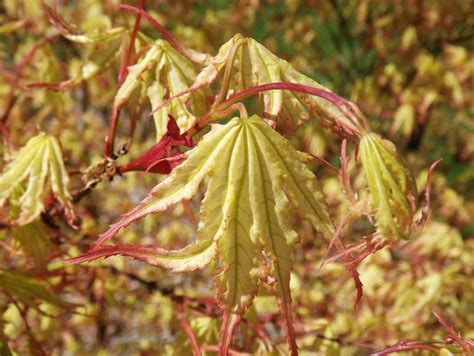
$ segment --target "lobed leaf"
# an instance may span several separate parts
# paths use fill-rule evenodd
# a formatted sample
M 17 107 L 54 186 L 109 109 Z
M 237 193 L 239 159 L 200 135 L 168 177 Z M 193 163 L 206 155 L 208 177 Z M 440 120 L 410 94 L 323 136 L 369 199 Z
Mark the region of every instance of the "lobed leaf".
M 254 219 L 250 206 L 249 183 L 249 176 L 250 170 L 247 153 L 249 146 L 247 141 L 248 129 L 246 125 L 241 125 L 229 158 L 219 169 L 229 172 L 227 177 L 222 212 L 223 216 L 220 229 L 224 230 L 223 235 L 219 242 L 220 255 L 224 268 L 220 276 L 220 288 L 223 295 L 224 302 L 227 307 L 231 308 L 233 313 L 242 314 L 246 307 L 250 304 L 257 289 L 256 277 L 258 265 L 257 261 L 261 256 L 259 242 L 251 232 Z
M 215 125 L 194 149 L 186 153 L 187 158 L 134 209 L 125 215 L 102 235 L 90 251 L 70 261 L 74 263 L 89 261 L 102 257 L 120 254 L 142 259 L 146 262 L 176 271 L 192 270 L 205 265 L 216 255 L 222 267 L 217 279 L 217 288 L 222 300 L 225 313 L 221 335 L 223 345 L 229 345 L 235 327 L 257 292 L 257 279 L 266 277 L 269 270 L 276 282 L 271 291 L 277 295 L 285 320 L 292 351 L 296 350 L 291 320 L 290 272 L 292 267 L 291 256 L 291 246 L 299 239 L 290 219 L 296 211 L 326 238 L 333 233 L 334 229 L 317 179 L 302 161 L 306 158 L 297 152 L 289 142 L 275 131 L 263 120 L 257 116 L 249 118 L 235 118 L 224 125 Z M 205 198 L 202 203 L 196 242 L 180 250 L 168 251 L 156 248 L 120 245 L 114 246 L 102 245 L 105 241 L 133 222 L 153 213 L 157 213 L 184 199 L 190 199 L 206 176 L 210 176 Z
M 232 87 L 242 90 L 254 86 L 278 82 L 296 83 L 314 87 L 329 91 L 331 91 L 312 79 L 296 71 L 288 62 L 277 57 L 261 44 L 251 38 L 245 38 L 241 35 L 237 34 L 220 48 L 216 56 L 208 60 L 208 65 L 202 69 L 192 87 L 180 93 L 175 94 L 171 101 L 175 100 L 184 94 L 209 85 L 216 79 L 218 75 L 226 70 L 226 65 L 230 61 L 234 72 L 232 76 L 233 83 Z M 312 117 L 318 117 L 325 125 L 350 127 L 354 132 L 359 132 L 359 127 L 352 122 L 340 108 L 325 99 L 298 94 L 285 90 L 269 90 L 262 94 L 264 105 L 265 115 L 274 120 L 278 121 L 280 125 L 288 129 L 294 129 L 299 123 L 307 121 Z M 235 46 L 240 46 L 235 52 Z

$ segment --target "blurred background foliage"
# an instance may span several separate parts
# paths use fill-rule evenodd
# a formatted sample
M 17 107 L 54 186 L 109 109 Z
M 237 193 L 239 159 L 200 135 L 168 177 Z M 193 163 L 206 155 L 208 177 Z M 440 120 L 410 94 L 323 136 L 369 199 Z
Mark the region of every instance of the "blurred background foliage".
M 236 32 L 256 39 L 301 71 L 359 105 L 375 131 L 392 140 L 408 160 L 421 192 L 430 162 L 443 157 L 443 163 L 436 169 L 432 189 L 432 218 L 419 238 L 381 251 L 367 258 L 359 267 L 365 295 L 357 309 L 353 309 L 354 285 L 341 263 L 332 263 L 319 268 L 328 245 L 315 240 L 311 229 L 303 224 L 304 240 L 296 247 L 292 287 L 295 325 L 301 354 L 347 355 L 368 354 L 404 339 L 442 341 L 448 336 L 431 312 L 437 307 L 465 337 L 474 338 L 474 122 L 474 9 L 472 0 L 385 0 L 189 1 L 146 0 L 146 10 L 188 46 L 212 54 Z M 211 277 L 206 270 L 183 275 L 174 275 L 125 258 L 116 257 L 84 266 L 65 265 L 63 259 L 86 249 L 117 216 L 133 207 L 161 178 L 153 174 L 132 173 L 101 184 L 75 207 L 83 222 L 78 233 L 62 223 L 39 220 L 20 228 L 0 227 L 0 285 L 1 345 L 19 354 L 87 355 L 190 354 L 190 346 L 180 320 L 187 320 L 202 345 L 216 345 L 219 323 L 212 297 Z M 10 134 L 0 147 L 3 163 L 30 138 L 42 130 L 60 138 L 73 189 L 80 187 L 79 172 L 101 160 L 112 102 L 117 90 L 118 49 L 103 61 L 108 43 L 76 44 L 56 35 L 43 13 L 39 0 L 3 0 L 0 4 L 0 115 Z M 119 235 L 122 242 L 178 247 L 193 241 L 199 198 L 157 217 L 150 217 Z M 262 294 L 249 312 L 235 343 L 244 350 L 263 355 L 287 353 L 275 300 Z M 130 30 L 135 17 L 117 9 L 115 0 L 48 1 L 71 24 L 85 31 L 122 26 Z M 300 127 L 289 139 L 300 149 L 324 158 L 338 166 L 340 141 L 313 122 Z M 326 178 L 323 189 L 338 222 L 346 204 L 338 177 L 323 166 L 314 166 L 315 173 Z M 135 157 L 154 144 L 153 123 L 145 117 L 138 124 L 128 157 Z M 67 90 L 60 92 L 27 86 L 36 82 L 61 82 L 75 77 L 80 79 Z M 345 234 L 345 240 L 353 243 L 369 232 L 363 221 Z M 88 78 L 79 78 L 87 62 L 100 63 L 98 74 Z M 126 142 L 130 124 L 122 118 L 118 142 Z M 159 34 L 144 20 L 139 29 L 154 39 Z M 354 188 L 362 187 L 361 178 L 351 166 Z M 456 353 L 460 348 L 440 345 Z

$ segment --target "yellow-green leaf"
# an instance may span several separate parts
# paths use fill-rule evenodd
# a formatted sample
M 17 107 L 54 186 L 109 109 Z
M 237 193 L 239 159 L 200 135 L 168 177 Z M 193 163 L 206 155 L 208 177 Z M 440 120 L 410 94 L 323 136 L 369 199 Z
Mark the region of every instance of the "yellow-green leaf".
M 65 169 L 61 150 L 57 139 L 51 136 L 42 133 L 37 136 L 29 140 L 25 146 L 20 149 L 16 156 L 0 177 L 0 206 L 4 205 L 6 200 L 10 198 L 13 204 L 21 207 L 19 218 L 14 223 L 21 225 L 27 224 L 34 220 L 42 212 L 44 207 L 43 202 L 49 186 L 57 199 L 65 209 L 66 216 L 71 223 L 74 219 L 74 214 L 71 202 L 71 197 L 67 187 L 69 182 L 69 178 Z M 26 179 L 26 189 L 19 199 L 12 193 L 15 188 L 23 185 Z
M 196 79 L 197 72 L 193 64 L 174 49 L 170 44 L 162 40 L 156 40 L 140 62 L 128 68 L 129 72 L 124 82 L 118 91 L 114 101 L 116 107 L 122 105 L 129 100 L 133 93 L 145 86 L 147 90 L 143 91 L 148 97 L 153 108 L 160 106 L 166 98 L 170 97 L 189 89 Z M 168 114 L 173 115 L 181 131 L 184 132 L 194 125 L 197 117 L 203 115 L 207 110 L 206 97 L 204 90 L 195 90 L 175 99 L 153 115 L 157 132 L 157 142 L 164 135 L 169 118 Z M 151 80 L 147 80 L 150 76 Z
M 174 271 L 192 270 L 204 266 L 217 254 L 222 270 L 219 274 L 219 290 L 224 302 L 233 313 L 240 314 L 250 304 L 257 289 L 257 278 L 264 276 L 268 264 L 276 282 L 274 291 L 286 306 L 291 302 L 289 286 L 291 267 L 291 246 L 299 239 L 292 224 L 292 218 L 296 211 L 326 238 L 330 236 L 334 230 L 318 180 L 301 160 L 301 156 L 288 141 L 257 116 L 249 118 L 235 118 L 224 125 L 215 125 L 193 150 L 186 152 L 187 158 L 134 209 L 125 215 L 105 232 L 89 252 L 74 259 L 73 262 L 89 261 L 100 257 L 121 254 L 139 258 L 151 264 L 169 268 Z M 201 207 L 199 227 L 196 242 L 181 250 L 168 251 L 156 248 L 145 248 L 123 245 L 111 246 L 102 244 L 129 224 L 144 217 L 167 209 L 170 205 L 192 197 L 206 176 L 209 176 L 206 195 Z
M 227 61 L 232 60 L 232 86 L 241 90 L 254 86 L 277 82 L 297 83 L 331 91 L 312 79 L 298 72 L 286 61 L 277 57 L 260 43 L 251 38 L 245 38 L 238 34 L 222 46 L 216 56 L 210 59 L 208 64 L 199 74 L 193 87 L 197 88 L 212 83 L 217 77 L 219 73 L 223 72 Z M 311 97 L 301 94 L 296 94 L 289 91 L 271 90 L 261 94 L 263 98 L 265 113 L 271 118 L 278 121 L 281 126 L 288 128 L 293 128 L 303 121 L 307 121 L 311 117 L 317 117 L 328 121 L 332 124 L 336 121 L 341 121 L 347 126 L 354 127 L 354 125 L 336 105 L 324 99 L 317 97 Z M 236 43 L 241 44 L 232 59 L 233 48 Z
M 376 134 L 370 133 L 363 136 L 360 142 L 360 156 L 369 188 L 372 205 L 376 215 L 378 227 L 382 234 L 389 238 L 409 238 L 413 220 L 415 199 L 416 195 L 416 187 L 411 174 L 402 157 L 398 155 L 394 146 L 391 142 L 382 139 Z

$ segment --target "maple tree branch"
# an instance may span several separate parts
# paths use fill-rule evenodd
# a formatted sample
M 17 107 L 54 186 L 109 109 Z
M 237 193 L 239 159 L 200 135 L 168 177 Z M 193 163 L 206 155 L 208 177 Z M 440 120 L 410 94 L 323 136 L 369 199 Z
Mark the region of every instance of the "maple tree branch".
M 141 0 L 140 4 L 142 12 L 138 12 L 136 15 L 135 22 L 131 33 L 129 46 L 125 56 L 122 56 L 119 72 L 118 79 L 118 86 L 122 85 L 128 73 L 127 67 L 131 64 L 130 62 L 139 26 L 142 13 L 146 13 L 143 9 L 145 5 L 146 0 Z M 120 116 L 121 106 L 115 104 L 112 109 L 111 120 L 109 126 L 109 131 L 106 137 L 105 142 L 105 157 L 109 158 L 114 158 L 114 144 L 118 123 Z
M 46 355 L 46 353 L 36 339 L 33 333 L 27 317 L 27 307 L 25 307 L 25 309 L 21 307 L 15 298 L 8 292 L 4 290 L 3 292 L 14 306 L 16 307 L 19 313 L 25 327 L 27 333 L 34 343 L 38 348 L 36 351 L 38 352 L 38 355 Z
M 37 41 L 27 53 L 23 56 L 22 60 L 18 64 L 14 66 L 14 76 L 8 76 L 7 79 L 11 82 L 11 86 L 9 94 L 8 93 L 7 103 L 5 106 L 4 112 L 1 117 L 0 120 L 3 124 L 5 124 L 18 98 L 14 93 L 18 86 L 24 70 L 28 63 L 30 63 L 39 48 L 40 48 L 49 42 L 59 37 L 61 33 L 54 33 Z
M 189 323 L 186 319 L 184 315 L 184 308 L 182 304 L 181 303 L 178 307 L 178 319 L 180 323 L 187 335 L 190 342 L 193 354 L 193 356 L 200 356 L 202 355 L 199 344 L 198 343 L 195 335 Z
M 114 105 L 112 109 L 110 124 L 109 125 L 108 134 L 105 139 L 105 149 L 104 154 L 106 158 L 115 159 L 114 146 L 115 138 L 121 109 L 121 105 Z
M 142 9 L 137 7 L 125 4 L 119 4 L 117 7 L 124 10 L 133 12 L 142 16 L 158 31 L 167 42 L 181 54 L 185 57 L 194 62 L 203 64 L 207 58 L 207 55 L 194 51 L 190 49 L 185 46 L 180 42 L 168 31 L 164 27 L 162 24 Z
M 129 66 L 131 60 L 134 47 L 135 41 L 137 35 L 140 22 L 142 16 L 141 13 L 137 13 L 135 19 L 134 25 L 130 36 L 130 40 L 127 51 L 126 51 L 121 63 L 119 73 L 118 79 L 119 85 L 123 83 L 128 73 L 127 66 Z M 140 0 L 140 7 L 143 11 L 147 0 Z
M 433 314 L 444 329 L 449 336 L 462 348 L 466 355 L 471 355 L 474 351 L 474 341 L 463 338 L 460 333 L 456 332 L 454 328 L 450 325 L 448 323 L 443 316 L 439 309 L 436 308 L 432 310 Z

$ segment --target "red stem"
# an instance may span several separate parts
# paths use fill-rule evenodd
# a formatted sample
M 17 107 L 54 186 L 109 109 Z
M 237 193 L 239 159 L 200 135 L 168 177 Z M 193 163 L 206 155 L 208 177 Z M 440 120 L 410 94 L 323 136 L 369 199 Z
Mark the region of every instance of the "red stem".
M 130 60 L 133 52 L 134 44 L 137 34 L 142 12 L 146 14 L 146 13 L 143 9 L 146 0 L 141 0 L 140 4 L 141 8 L 141 12 L 138 12 L 136 16 L 134 25 L 131 34 L 129 46 L 125 57 L 122 57 L 122 60 L 120 66 L 118 78 L 118 82 L 119 86 L 123 83 L 128 73 L 127 66 L 130 65 Z M 109 130 L 108 135 L 105 140 L 105 155 L 108 159 L 113 155 L 114 151 L 114 144 L 116 132 L 120 115 L 120 106 L 114 106 L 112 110 L 111 119 L 109 126 Z
M 147 19 L 152 26 L 156 28 L 165 40 L 170 43 L 172 47 L 173 47 L 181 54 L 187 58 L 194 61 L 197 59 L 192 55 L 188 49 L 182 44 L 168 31 L 155 19 L 145 11 L 143 9 L 135 7 L 130 5 L 124 4 L 120 4 L 117 6 L 121 9 L 133 12 L 139 14 Z
M 27 316 L 27 307 L 24 309 L 20 306 L 18 302 L 12 297 L 10 293 L 3 291 L 12 304 L 16 305 L 15 306 L 18 310 L 21 318 L 24 324 L 26 331 L 33 340 L 35 344 L 39 349 L 35 351 L 37 351 L 39 355 L 46 355 L 45 351 L 43 350 L 41 346 L 35 338 L 30 325 L 29 324 Z
M 58 32 L 53 34 L 45 37 L 36 42 L 33 46 L 24 56 L 19 64 L 14 66 L 15 73 L 14 77 L 10 77 L 9 80 L 11 80 L 11 87 L 10 91 L 5 108 L 4 112 L 0 120 L 3 124 L 7 121 L 11 111 L 17 99 L 14 94 L 15 91 L 22 76 L 23 71 L 26 66 L 34 57 L 36 51 L 47 43 L 55 39 L 61 35 Z
M 184 316 L 183 307 L 181 306 L 178 308 L 180 309 L 178 317 L 180 323 L 187 335 L 191 344 L 192 352 L 193 352 L 193 356 L 200 356 L 202 355 L 199 344 L 198 343 L 194 333 L 190 326 L 190 325 Z
M 118 123 L 118 121 L 120 114 L 120 106 L 116 106 L 114 105 L 112 109 L 111 120 L 110 122 L 108 134 L 105 139 L 105 157 L 110 158 L 111 158 L 112 154 L 113 154 L 115 137 Z
M 285 334 L 291 356 L 298 356 L 298 350 L 295 333 L 292 320 L 291 309 L 291 301 L 286 301 L 282 298 L 278 298 L 278 304 L 280 312 L 283 317 L 283 325 L 285 330 Z
M 464 339 L 460 334 L 456 332 L 454 328 L 450 325 L 448 323 L 438 309 L 433 309 L 432 312 L 433 314 L 451 338 L 456 341 L 466 354 L 466 355 L 470 355 L 474 349 L 474 343 L 473 345 L 469 345 L 467 340 Z
M 130 40 L 127 52 L 125 57 L 121 64 L 119 75 L 118 79 L 119 85 L 123 83 L 128 73 L 127 65 L 128 66 L 131 64 L 130 61 L 133 53 L 134 45 L 138 30 L 141 18 L 141 13 L 137 13 L 134 25 L 131 33 Z M 140 8 L 144 10 L 146 0 L 140 0 Z
M 388 355 L 392 353 L 403 351 L 418 350 L 425 350 L 430 351 L 434 353 L 436 353 L 440 350 L 437 347 L 421 343 L 422 342 L 410 341 L 403 341 L 401 342 L 396 344 L 379 352 L 371 354 L 371 355 L 376 356 L 383 356 Z
M 218 356 L 228 356 L 231 346 L 234 334 L 237 327 L 241 320 L 241 316 L 233 313 L 228 310 L 224 310 L 223 312 L 220 333 L 219 338 L 219 347 Z
M 285 82 L 276 82 L 250 87 L 237 93 L 236 93 L 228 98 L 219 105 L 226 107 L 234 103 L 242 100 L 248 97 L 265 91 L 274 90 L 289 90 L 304 93 L 322 98 L 330 102 L 339 107 L 350 104 L 349 101 L 327 90 L 301 84 Z

